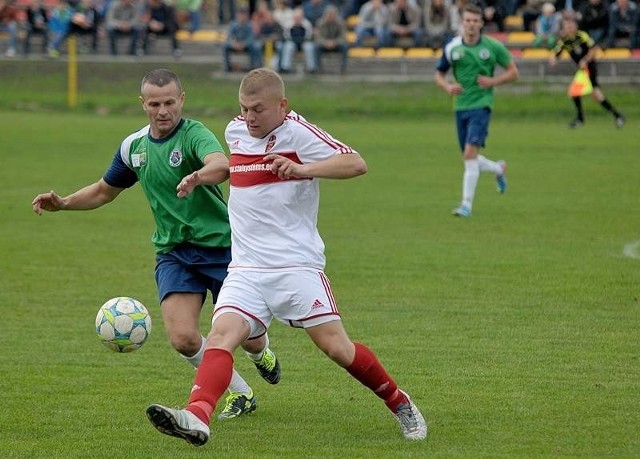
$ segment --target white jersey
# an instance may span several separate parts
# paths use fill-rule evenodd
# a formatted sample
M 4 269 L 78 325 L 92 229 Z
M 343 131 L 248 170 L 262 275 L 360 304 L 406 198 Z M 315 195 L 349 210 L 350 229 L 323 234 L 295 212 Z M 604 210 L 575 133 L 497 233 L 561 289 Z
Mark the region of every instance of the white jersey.
M 309 268 L 323 270 L 325 265 L 324 244 L 317 230 L 317 221 L 319 202 L 319 179 L 294 179 L 282 180 L 272 173 L 263 159 L 266 154 L 278 154 L 301 164 L 323 161 L 337 154 L 354 153 L 352 149 L 336 140 L 320 128 L 310 123 L 294 112 L 290 112 L 282 124 L 263 138 L 254 138 L 250 136 L 243 117 L 237 117 L 229 123 L 225 131 L 225 137 L 230 151 L 230 193 L 228 205 L 232 236 L 232 259 L 229 269 L 259 270 Z

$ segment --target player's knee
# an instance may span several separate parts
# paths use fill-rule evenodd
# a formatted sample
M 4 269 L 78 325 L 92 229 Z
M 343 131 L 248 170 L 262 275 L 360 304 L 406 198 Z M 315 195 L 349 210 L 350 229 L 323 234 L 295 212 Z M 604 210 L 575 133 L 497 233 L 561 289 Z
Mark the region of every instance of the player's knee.
M 170 341 L 175 350 L 182 355 L 189 357 L 195 355 L 200 349 L 202 345 L 202 338 L 199 332 L 189 332 L 183 331 L 170 334 Z
M 352 363 L 354 355 L 353 344 L 350 342 L 346 343 L 340 342 L 327 342 L 321 349 L 330 359 L 339 365 L 343 367 L 347 367 Z

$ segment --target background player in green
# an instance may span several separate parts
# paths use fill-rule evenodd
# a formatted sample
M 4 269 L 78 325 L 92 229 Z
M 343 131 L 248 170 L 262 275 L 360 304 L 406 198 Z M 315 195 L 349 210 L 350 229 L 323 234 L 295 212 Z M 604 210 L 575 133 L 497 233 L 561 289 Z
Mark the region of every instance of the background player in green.
M 557 57 L 565 50 L 569 53 L 570 57 L 579 68 L 588 70 L 590 80 L 593 87 L 592 97 L 596 101 L 601 104 L 602 107 L 613 115 L 616 127 L 621 128 L 625 123 L 625 117 L 618 111 L 611 104 L 606 98 L 599 85 L 597 71 L 596 53 L 598 48 L 593 40 L 585 31 L 579 30 L 575 17 L 572 13 L 564 12 L 563 16 L 559 39 L 549 60 L 550 65 L 554 66 L 557 62 Z M 582 98 L 579 96 L 572 98 L 576 108 L 576 118 L 569 123 L 569 128 L 576 128 L 582 126 L 585 120 L 582 104 Z
M 499 192 L 503 194 L 506 189 L 506 162 L 490 160 L 479 154 L 479 149 L 484 146 L 488 131 L 493 104 L 493 87 L 513 81 L 518 78 L 518 69 L 506 47 L 496 40 L 481 33 L 483 25 L 482 10 L 474 4 L 468 4 L 462 9 L 462 35 L 455 37 L 445 47 L 437 68 L 435 79 L 437 85 L 447 93 L 456 96 L 454 105 L 458 138 L 464 159 L 464 169 L 462 193 L 462 202 L 452 213 L 457 216 L 466 217 L 471 216 L 474 197 L 480 172 L 489 172 L 495 175 Z M 449 82 L 445 75 L 451 67 L 456 82 Z M 504 67 L 505 71 L 494 76 L 496 66 Z
M 32 203 L 34 212 L 69 210 L 91 210 L 111 202 L 125 189 L 139 182 L 149 202 L 156 224 L 152 240 L 156 250 L 156 277 L 163 319 L 171 344 L 194 367 L 199 367 L 204 351 L 204 339 L 199 329 L 199 317 L 208 289 L 212 294 L 215 303 L 230 261 L 230 229 L 226 203 L 218 185 L 229 177 L 228 160 L 216 136 L 199 121 L 181 118 L 185 96 L 180 78 L 170 70 L 156 69 L 146 74 L 142 80 L 140 101 L 149 121 L 148 125 L 128 136 L 117 149 L 110 167 L 101 179 L 65 197 L 61 197 L 53 191 L 36 196 Z M 221 419 L 233 418 L 256 409 L 254 392 L 234 369 L 225 406 L 220 415 Z M 242 345 L 264 378 L 273 385 L 279 381 L 280 368 L 275 356 L 268 347 L 267 334 Z

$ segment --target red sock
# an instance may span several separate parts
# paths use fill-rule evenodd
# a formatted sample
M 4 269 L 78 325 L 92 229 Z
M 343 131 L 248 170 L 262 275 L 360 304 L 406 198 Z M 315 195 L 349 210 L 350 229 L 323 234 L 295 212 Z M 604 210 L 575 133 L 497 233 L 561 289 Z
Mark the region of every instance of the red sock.
M 364 385 L 373 391 L 379 398 L 383 399 L 389 408 L 395 412 L 396 408 L 398 404 L 404 402 L 406 398 L 403 393 L 399 391 L 396 383 L 388 374 L 375 355 L 371 350 L 362 344 L 358 343 L 354 343 L 355 347 L 355 356 L 353 361 L 346 369 L 350 374 Z
M 217 348 L 214 348 L 205 350 L 202 361 L 198 369 L 187 407 L 186 408 L 208 425 L 212 414 L 215 409 L 217 402 L 228 387 L 231 380 L 233 368 L 233 358 L 232 354 L 225 350 Z

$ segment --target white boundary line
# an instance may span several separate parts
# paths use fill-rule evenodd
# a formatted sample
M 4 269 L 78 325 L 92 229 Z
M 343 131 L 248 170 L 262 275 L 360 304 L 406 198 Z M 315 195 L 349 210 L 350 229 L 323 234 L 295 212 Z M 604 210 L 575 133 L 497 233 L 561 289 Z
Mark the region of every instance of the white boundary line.
M 633 242 L 626 245 L 625 246 L 623 250 L 623 254 L 628 257 L 634 259 L 640 260 L 640 240 Z

